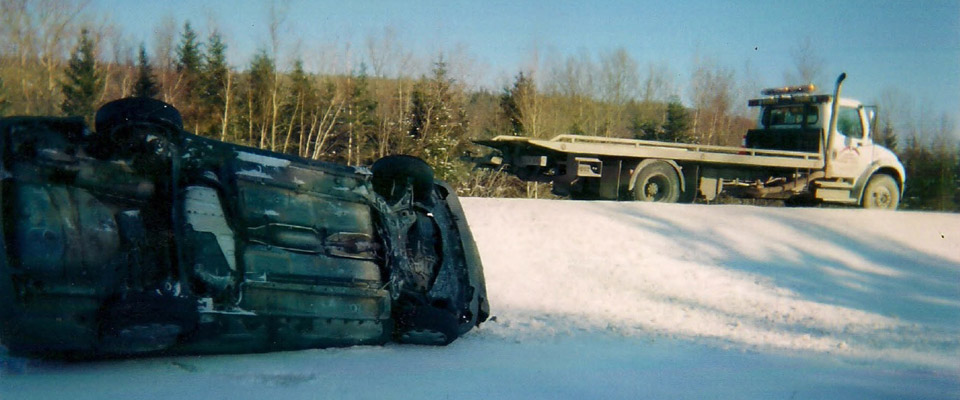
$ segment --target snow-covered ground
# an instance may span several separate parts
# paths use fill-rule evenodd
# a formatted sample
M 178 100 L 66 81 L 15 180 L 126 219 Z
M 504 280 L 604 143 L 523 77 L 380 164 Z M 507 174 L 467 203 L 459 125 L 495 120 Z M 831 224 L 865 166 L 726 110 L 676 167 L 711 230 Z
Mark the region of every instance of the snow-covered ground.
M 97 398 L 311 399 L 316 398 L 755 398 L 759 399 L 860 398 L 960 398 L 960 215 L 847 209 L 798 209 L 734 206 L 483 199 L 462 199 L 483 259 L 492 313 L 496 318 L 445 348 L 395 345 L 251 355 L 159 358 L 83 363 L 44 362 L 0 357 L 0 399 Z

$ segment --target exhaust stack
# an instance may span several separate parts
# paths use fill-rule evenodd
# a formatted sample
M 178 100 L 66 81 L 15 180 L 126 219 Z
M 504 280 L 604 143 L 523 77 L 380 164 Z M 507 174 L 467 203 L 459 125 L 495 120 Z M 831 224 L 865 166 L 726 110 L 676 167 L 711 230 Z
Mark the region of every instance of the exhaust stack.
M 841 73 L 836 80 L 831 112 L 831 116 L 827 133 L 827 139 L 823 153 L 826 167 L 830 164 L 831 158 L 829 153 L 831 150 L 837 126 L 838 118 L 839 100 L 841 92 L 842 84 L 846 77 L 846 73 Z

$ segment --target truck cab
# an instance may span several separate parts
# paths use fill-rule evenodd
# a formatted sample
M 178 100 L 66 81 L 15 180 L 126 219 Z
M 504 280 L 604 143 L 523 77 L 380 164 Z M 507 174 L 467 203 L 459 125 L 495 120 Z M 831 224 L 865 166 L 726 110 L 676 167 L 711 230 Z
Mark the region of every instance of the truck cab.
M 880 196 L 881 203 L 891 201 L 890 196 L 902 194 L 905 178 L 904 168 L 892 151 L 874 142 L 873 137 L 877 111 L 875 106 L 867 106 L 856 100 L 841 97 L 834 105 L 833 96 L 824 94 L 811 94 L 816 88 L 812 85 L 806 85 L 764 90 L 765 98 L 750 100 L 749 105 L 759 107 L 757 128 L 749 130 L 745 138 L 745 146 L 749 148 L 821 153 L 824 158 L 824 168 L 813 193 L 817 199 L 834 202 L 870 205 L 870 193 L 863 193 L 873 177 L 879 173 L 893 181 L 896 193 L 886 193 Z

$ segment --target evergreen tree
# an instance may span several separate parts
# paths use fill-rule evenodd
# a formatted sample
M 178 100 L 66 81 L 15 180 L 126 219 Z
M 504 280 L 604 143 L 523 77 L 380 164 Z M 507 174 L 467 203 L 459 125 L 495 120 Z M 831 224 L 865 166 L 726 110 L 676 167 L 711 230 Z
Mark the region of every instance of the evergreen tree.
M 156 98 L 160 91 L 159 85 L 156 80 L 147 56 L 145 47 L 142 43 L 139 48 L 138 59 L 138 65 L 137 78 L 134 83 L 133 94 L 137 97 L 141 97 Z
M 270 104 L 271 94 L 276 83 L 275 66 L 274 61 L 262 48 L 254 56 L 248 72 L 246 104 L 249 123 L 248 127 L 252 145 L 262 148 L 267 148 L 272 109 Z
M 936 173 L 935 178 L 936 182 L 934 192 L 932 195 L 932 208 L 938 211 L 955 211 L 958 205 L 953 201 L 958 190 L 958 183 L 957 166 L 958 162 L 956 146 L 949 143 L 937 143 L 933 152 L 934 154 L 933 167 Z
M 203 63 L 201 67 L 201 97 L 205 103 L 211 106 L 215 106 L 222 105 L 225 96 L 227 75 L 229 72 L 225 57 L 226 46 L 223 42 L 219 32 L 214 31 L 209 38 L 206 51 L 203 56 Z
M 303 66 L 303 61 L 300 59 L 296 59 L 294 63 L 293 69 L 290 74 L 291 86 L 291 93 L 294 97 L 298 96 L 305 95 L 312 90 L 312 83 Z
M 906 147 L 899 156 L 904 166 L 908 180 L 903 197 L 904 208 L 923 210 L 950 211 L 955 210 L 957 204 L 953 201 L 958 189 L 957 174 L 957 153 L 955 147 L 944 143 L 935 143 L 925 144 L 914 135 L 906 140 Z
M 953 170 L 954 184 L 953 203 L 954 207 L 952 211 L 960 211 L 960 145 L 955 149 L 954 156 L 954 166 Z
M 681 143 L 692 143 L 693 139 L 690 134 L 691 118 L 688 112 L 678 99 L 673 99 L 668 103 L 667 108 L 666 120 L 663 126 L 663 134 L 664 136 L 662 140 Z
M 348 134 L 348 164 L 368 164 L 374 161 L 372 152 L 365 158 L 362 151 L 375 135 L 378 124 L 376 113 L 378 103 L 373 97 L 369 89 L 369 82 L 365 64 L 361 64 L 360 73 L 350 79 L 345 108 L 345 114 L 343 120 L 343 127 Z
M 201 108 L 201 113 L 205 118 L 206 122 L 202 128 L 203 132 L 211 133 L 216 131 L 222 122 L 227 93 L 227 85 L 230 73 L 225 56 L 226 47 L 218 31 L 214 31 L 208 39 L 206 50 L 203 55 L 203 62 L 200 67 L 197 99 Z
M 434 111 L 435 104 L 432 103 L 429 95 L 427 85 L 421 80 L 414 85 L 411 97 L 411 105 L 410 128 L 409 134 L 412 138 L 419 139 L 425 137 L 431 126 L 433 120 L 432 115 Z
M 180 79 L 178 87 L 183 99 L 187 102 L 188 107 L 194 108 L 193 102 L 196 100 L 199 89 L 198 86 L 201 74 L 202 64 L 202 54 L 196 33 L 192 28 L 188 20 L 184 25 L 180 42 L 176 50 L 177 56 L 176 67 L 177 71 L 180 75 Z
M 180 42 L 176 50 L 177 54 L 177 72 L 185 72 L 193 74 L 199 74 L 202 64 L 202 55 L 196 32 L 192 28 L 191 23 L 189 21 L 185 22 Z
M 649 119 L 645 119 L 640 115 L 635 115 L 633 120 L 631 129 L 633 132 L 636 139 L 645 140 L 662 140 L 663 136 L 663 125 Z
M 462 166 L 458 160 L 458 152 L 462 150 L 465 140 L 466 127 L 468 122 L 462 100 L 457 97 L 453 88 L 454 80 L 448 77 L 446 62 L 441 58 L 436 62 L 430 79 L 423 78 L 415 84 L 411 97 L 410 135 L 418 146 L 412 150 L 434 168 L 437 177 L 454 184 L 460 180 L 458 175 Z
M 633 124 L 633 130 L 636 138 L 643 140 L 651 140 L 684 143 L 691 143 L 693 139 L 690 133 L 691 118 L 689 113 L 685 107 L 680 103 L 678 99 L 672 99 L 667 105 L 665 121 L 661 124 L 647 119 L 644 119 L 638 114 Z
M 534 95 L 534 90 L 533 81 L 526 76 L 522 71 L 517 76 L 512 87 L 505 90 L 500 99 L 500 105 L 504 116 L 509 123 L 514 135 L 523 135 L 527 132 L 524 123 L 524 115 L 522 106 L 529 96 Z
M 876 143 L 881 145 L 892 151 L 897 152 L 898 138 L 891 123 L 886 123 L 879 126 L 874 139 Z
M 306 142 L 307 136 L 310 132 L 308 125 L 312 122 L 307 116 L 308 112 L 312 115 L 319 106 L 315 87 L 311 78 L 304 70 L 302 60 L 296 59 L 290 75 L 290 86 L 289 97 L 284 103 L 281 113 L 289 122 L 287 134 L 281 151 L 306 156 L 305 151 L 308 145 Z M 297 141 L 291 141 L 295 132 Z
M 96 103 L 103 89 L 102 83 L 104 78 L 103 73 L 98 70 L 95 58 L 95 43 L 87 30 L 83 29 L 76 47 L 71 55 L 66 72 L 66 79 L 60 83 L 64 98 L 61 109 L 64 114 L 69 115 L 81 116 L 89 120 L 93 115 Z

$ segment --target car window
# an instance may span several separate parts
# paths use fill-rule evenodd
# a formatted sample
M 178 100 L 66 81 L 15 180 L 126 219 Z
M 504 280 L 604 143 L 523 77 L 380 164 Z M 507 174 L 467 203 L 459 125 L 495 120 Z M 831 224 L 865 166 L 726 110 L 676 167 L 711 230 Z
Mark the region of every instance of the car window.
M 762 117 L 761 125 L 766 128 L 799 128 L 814 125 L 818 122 L 818 109 L 814 106 L 797 104 L 799 105 L 790 105 L 769 107 L 764 110 Z
M 850 138 L 859 139 L 863 137 L 863 131 L 859 111 L 857 108 L 841 107 L 838 114 L 837 129 L 840 133 Z

